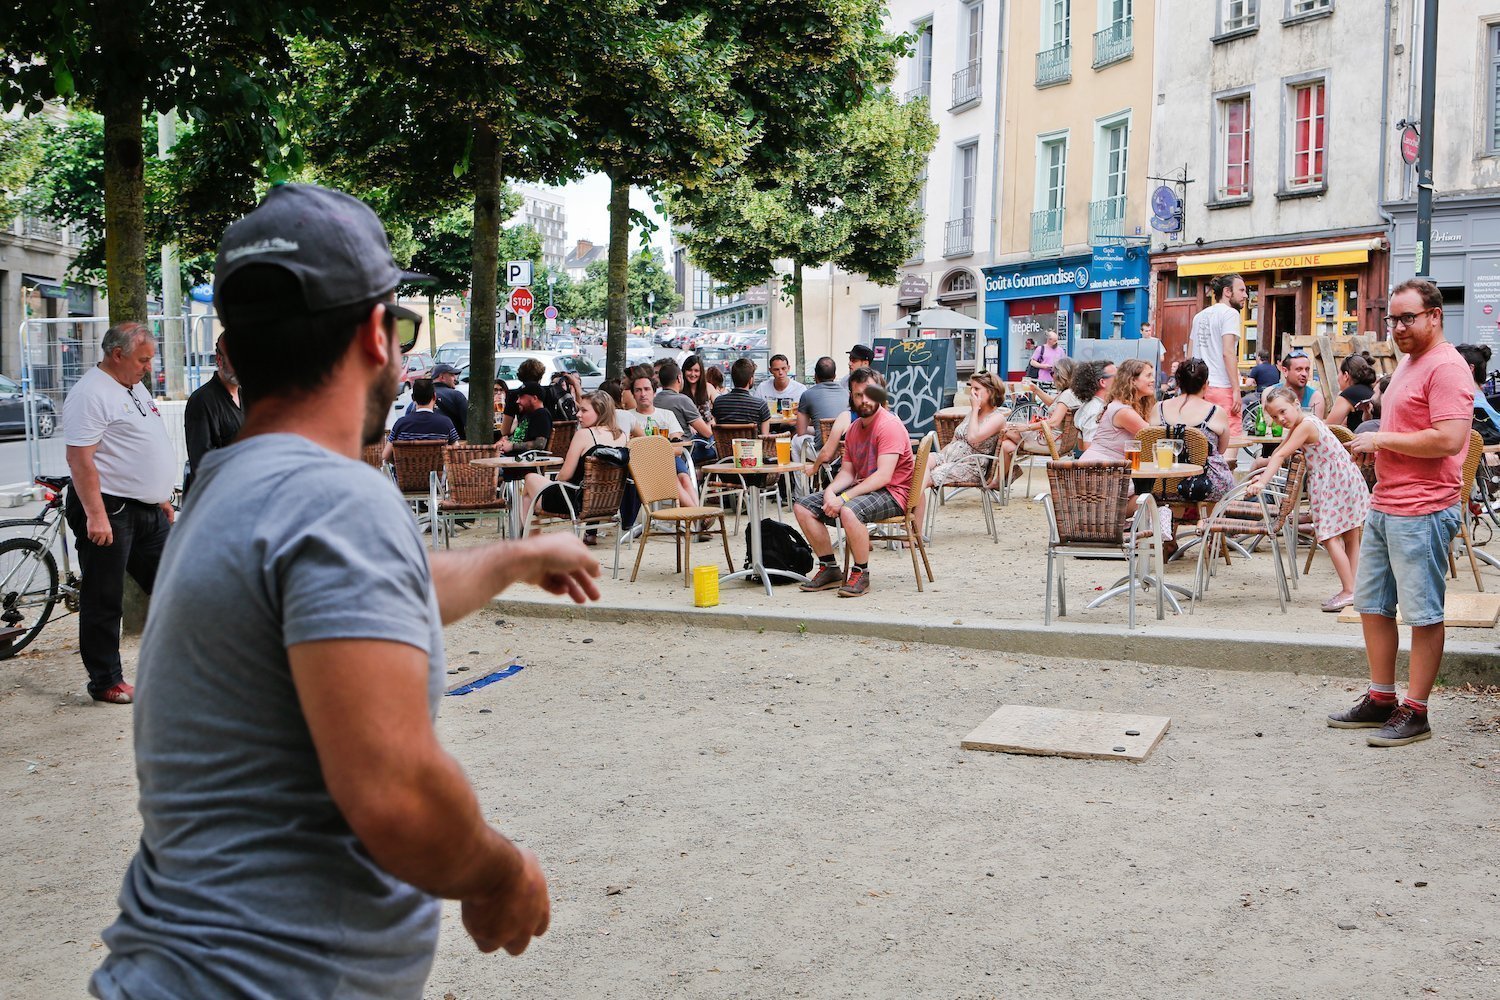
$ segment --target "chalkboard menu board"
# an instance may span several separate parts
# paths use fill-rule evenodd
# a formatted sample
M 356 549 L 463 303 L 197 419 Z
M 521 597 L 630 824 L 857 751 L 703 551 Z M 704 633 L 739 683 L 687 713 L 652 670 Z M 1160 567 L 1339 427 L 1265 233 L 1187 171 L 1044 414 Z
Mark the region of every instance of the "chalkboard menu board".
M 879 338 L 873 342 L 874 359 L 871 365 L 885 376 L 892 410 L 914 437 L 920 437 L 933 429 L 935 412 L 944 407 L 956 388 L 956 369 L 951 340 L 944 338 L 925 338 L 906 340 Z

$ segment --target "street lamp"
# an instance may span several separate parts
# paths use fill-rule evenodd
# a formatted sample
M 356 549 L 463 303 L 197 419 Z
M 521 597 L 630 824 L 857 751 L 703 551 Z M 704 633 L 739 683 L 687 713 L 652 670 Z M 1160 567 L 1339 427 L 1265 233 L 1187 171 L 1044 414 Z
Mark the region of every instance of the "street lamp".
M 648 305 L 648 328 L 654 328 L 654 301 L 655 297 L 653 292 L 648 291 L 647 297 Z

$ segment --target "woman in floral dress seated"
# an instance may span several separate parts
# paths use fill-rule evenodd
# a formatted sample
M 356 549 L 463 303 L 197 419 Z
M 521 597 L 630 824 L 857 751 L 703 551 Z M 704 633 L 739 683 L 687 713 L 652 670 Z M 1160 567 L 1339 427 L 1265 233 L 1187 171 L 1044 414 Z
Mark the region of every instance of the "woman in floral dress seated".
M 970 393 L 970 411 L 959 424 L 950 443 L 930 459 L 925 471 L 921 494 L 915 513 L 917 524 L 922 524 L 927 500 L 927 491 L 935 487 L 959 484 L 976 485 L 986 482 L 990 471 L 990 459 L 996 456 L 997 441 L 1005 426 L 1006 411 L 1000 408 L 1005 400 L 1005 387 L 993 373 L 983 369 L 971 376 L 968 385 Z

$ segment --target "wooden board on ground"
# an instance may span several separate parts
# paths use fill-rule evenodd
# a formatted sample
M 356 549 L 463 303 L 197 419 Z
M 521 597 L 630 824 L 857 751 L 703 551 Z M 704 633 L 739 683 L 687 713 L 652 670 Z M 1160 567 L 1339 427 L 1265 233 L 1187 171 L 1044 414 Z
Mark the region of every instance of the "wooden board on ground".
M 960 742 L 963 749 L 1088 759 L 1120 759 L 1142 762 L 1162 739 L 1171 721 L 1165 717 L 1068 710 L 1019 705 L 1004 705 Z
M 1456 593 L 1450 592 L 1445 595 L 1445 626 L 1453 627 L 1493 628 L 1500 620 L 1500 594 L 1480 593 Z M 1351 605 L 1342 611 L 1338 620 L 1342 623 L 1360 624 L 1361 618 Z M 1398 607 L 1398 623 L 1404 623 Z

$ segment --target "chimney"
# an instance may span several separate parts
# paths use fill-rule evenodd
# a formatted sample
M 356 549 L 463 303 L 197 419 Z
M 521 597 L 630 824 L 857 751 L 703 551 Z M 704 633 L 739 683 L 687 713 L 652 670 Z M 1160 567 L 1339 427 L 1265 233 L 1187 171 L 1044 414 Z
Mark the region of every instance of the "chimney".
M 581 239 L 577 241 L 574 257 L 580 259 L 586 255 L 592 250 L 594 245 L 588 241 Z

